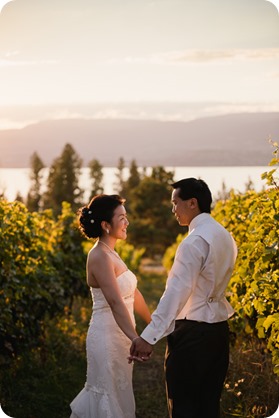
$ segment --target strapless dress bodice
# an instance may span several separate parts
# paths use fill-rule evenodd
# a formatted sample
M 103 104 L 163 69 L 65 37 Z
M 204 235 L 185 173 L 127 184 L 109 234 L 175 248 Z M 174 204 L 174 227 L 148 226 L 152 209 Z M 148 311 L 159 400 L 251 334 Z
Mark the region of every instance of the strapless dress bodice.
M 130 270 L 126 270 L 117 277 L 116 279 L 118 283 L 121 295 L 127 304 L 134 301 L 134 294 L 137 284 L 137 280 L 135 275 Z M 93 302 L 93 313 L 100 309 L 110 308 L 107 302 L 101 289 L 99 288 L 90 288 Z

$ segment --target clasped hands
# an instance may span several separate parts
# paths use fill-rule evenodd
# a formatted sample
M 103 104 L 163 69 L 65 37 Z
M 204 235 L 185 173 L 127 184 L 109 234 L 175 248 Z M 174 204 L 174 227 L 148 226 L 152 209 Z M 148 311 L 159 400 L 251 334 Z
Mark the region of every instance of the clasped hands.
M 148 360 L 150 357 L 152 353 L 152 345 L 150 344 L 142 338 L 138 336 L 132 340 L 132 344 L 130 350 L 130 354 L 128 358 L 128 362 L 130 363 L 134 361 L 142 362 Z

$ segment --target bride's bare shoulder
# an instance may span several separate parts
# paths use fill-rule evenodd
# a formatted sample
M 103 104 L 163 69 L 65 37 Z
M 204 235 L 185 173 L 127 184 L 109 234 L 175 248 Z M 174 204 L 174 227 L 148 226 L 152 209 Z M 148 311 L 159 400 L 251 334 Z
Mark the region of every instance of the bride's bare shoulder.
M 105 251 L 103 251 L 101 247 L 97 245 L 91 248 L 88 253 L 88 261 L 90 262 L 99 263 L 97 262 L 102 262 L 107 259 L 108 255 Z

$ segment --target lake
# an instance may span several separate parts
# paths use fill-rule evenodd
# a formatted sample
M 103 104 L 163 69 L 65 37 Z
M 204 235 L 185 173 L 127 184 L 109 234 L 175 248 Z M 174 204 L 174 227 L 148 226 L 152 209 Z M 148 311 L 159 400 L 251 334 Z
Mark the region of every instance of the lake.
M 223 182 L 228 190 L 232 188 L 238 192 L 244 192 L 248 181 L 251 180 L 256 191 L 262 190 L 265 186 L 265 181 L 261 180 L 261 174 L 272 169 L 272 167 L 248 166 L 242 166 L 238 167 L 166 167 L 165 169 L 169 171 L 174 171 L 174 179 L 177 181 L 183 178 L 191 177 L 202 178 L 208 185 L 212 192 L 213 198 L 222 189 Z M 9 200 L 14 200 L 18 191 L 25 199 L 30 187 L 29 168 L 0 168 L 0 191 L 5 193 L 5 197 Z M 115 167 L 103 167 L 105 193 L 110 194 L 114 192 L 113 188 L 116 181 L 115 174 L 117 170 Z M 80 185 L 85 191 L 90 189 L 89 168 L 83 168 L 80 178 Z M 48 169 L 43 169 L 43 185 L 48 176 Z M 129 173 L 129 169 L 125 168 L 123 174 L 127 177 Z M 85 193 L 85 200 L 89 199 L 88 193 Z M 146 170 L 149 175 L 151 170 L 150 168 Z

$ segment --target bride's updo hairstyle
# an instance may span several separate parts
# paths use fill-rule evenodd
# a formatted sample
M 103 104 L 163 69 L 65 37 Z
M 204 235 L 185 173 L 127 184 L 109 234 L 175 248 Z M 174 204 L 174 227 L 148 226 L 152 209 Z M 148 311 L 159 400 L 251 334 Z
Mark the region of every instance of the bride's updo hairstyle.
M 111 223 L 114 212 L 117 207 L 124 204 L 125 200 L 118 195 L 110 195 L 100 194 L 102 195 L 97 195 L 92 198 L 88 205 L 81 207 L 78 211 L 78 218 L 79 228 L 81 232 L 85 237 L 89 238 L 98 238 L 103 234 L 103 230 L 101 226 L 101 222 L 104 221 Z

